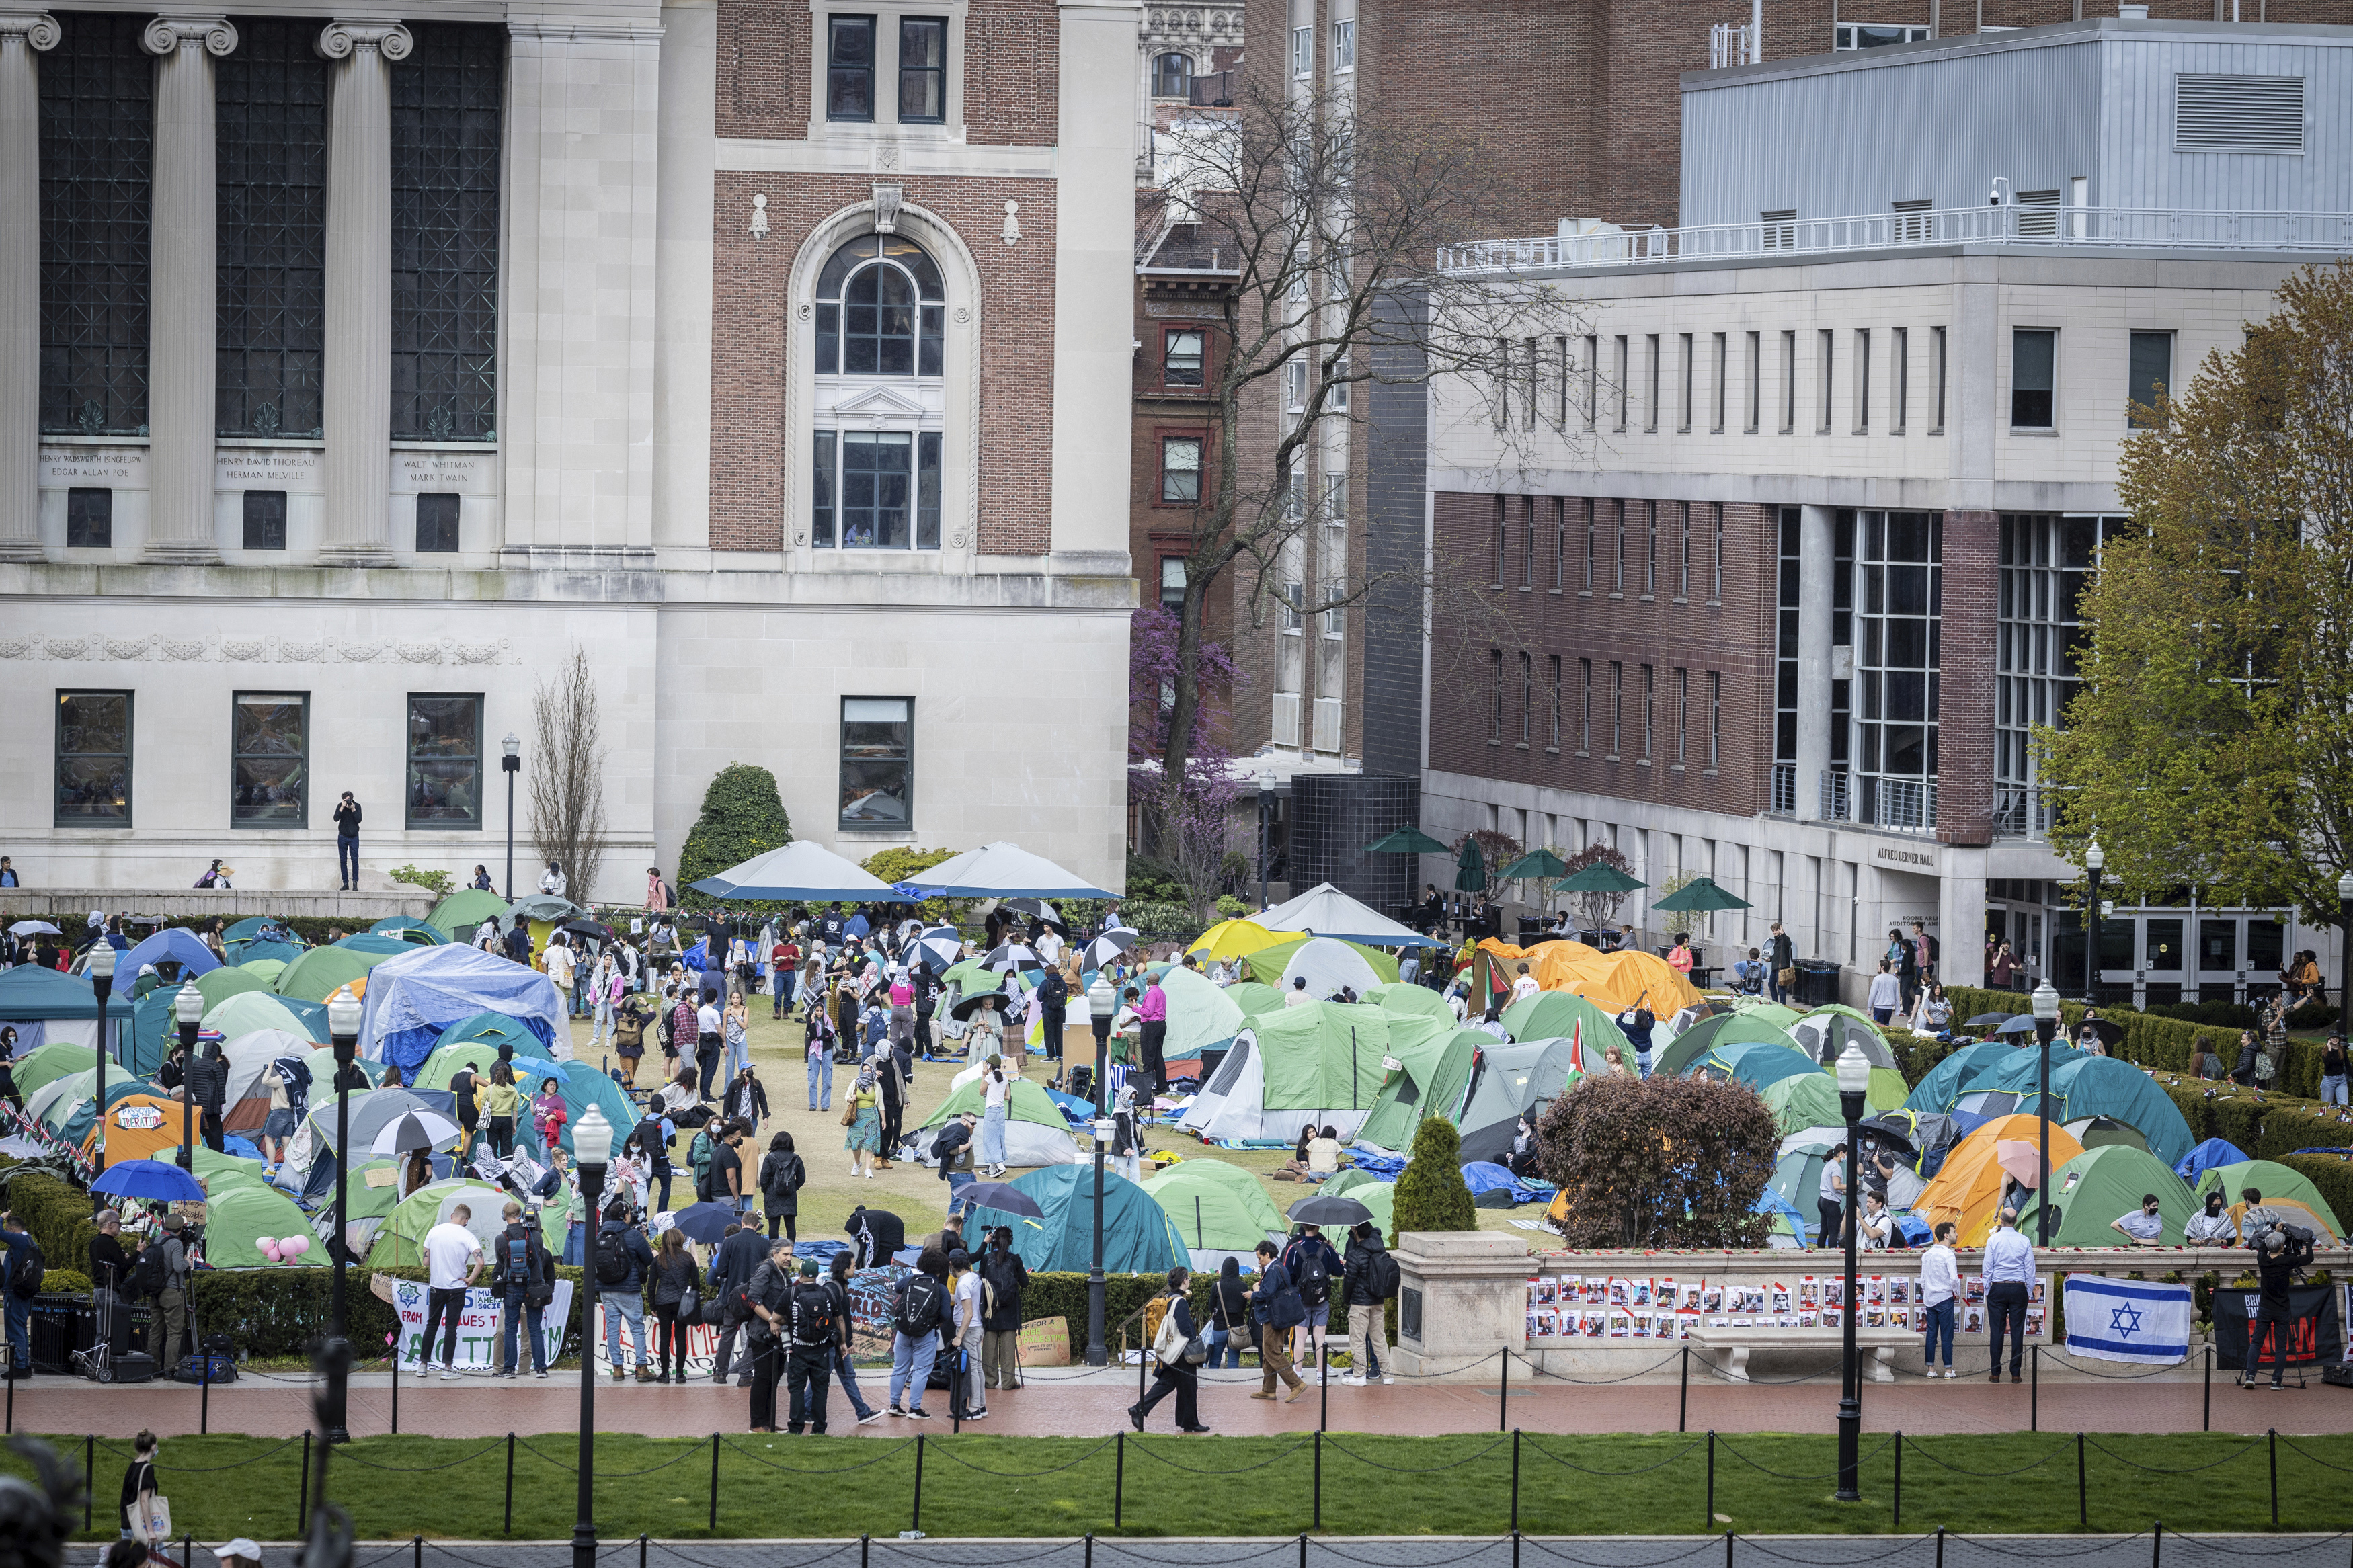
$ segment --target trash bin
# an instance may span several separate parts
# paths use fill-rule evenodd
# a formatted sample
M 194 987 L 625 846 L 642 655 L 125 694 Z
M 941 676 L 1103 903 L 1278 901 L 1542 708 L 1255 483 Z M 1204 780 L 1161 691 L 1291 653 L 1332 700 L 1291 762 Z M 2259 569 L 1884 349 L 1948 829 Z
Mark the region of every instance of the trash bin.
M 75 1370 L 70 1358 L 74 1352 L 89 1348 L 95 1339 L 95 1313 L 90 1297 L 44 1293 L 36 1296 L 30 1310 L 28 1327 L 32 1363 L 36 1372 L 53 1374 L 69 1373 Z
M 1839 1002 L 1841 966 L 1833 962 L 1816 959 L 1799 960 L 1795 965 L 1797 972 L 1796 999 L 1799 1005 L 1809 1009 Z

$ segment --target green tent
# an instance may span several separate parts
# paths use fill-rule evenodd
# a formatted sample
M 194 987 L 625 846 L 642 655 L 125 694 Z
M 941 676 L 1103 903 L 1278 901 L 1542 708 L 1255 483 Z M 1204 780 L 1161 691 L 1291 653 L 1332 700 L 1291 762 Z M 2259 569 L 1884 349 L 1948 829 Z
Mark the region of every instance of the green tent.
M 2169 1167 L 2185 1158 L 2197 1142 L 2180 1110 L 2147 1071 L 2123 1059 L 2073 1052 L 2069 1060 L 2059 1062 L 2055 1049 L 2051 1081 L 2052 1120 L 2064 1122 L 2093 1117 L 2107 1117 L 2138 1131 L 2147 1142 L 2148 1152 Z M 2016 1052 L 1990 1074 L 1976 1077 L 1968 1087 L 2025 1096 L 2017 1109 L 2027 1115 L 2036 1113 L 2040 1077 L 2039 1048 Z
M 1224 1048 L 1247 1023 L 1243 1010 L 1222 990 L 1198 972 L 1174 966 L 1159 977 L 1167 1003 L 1164 1058 L 1169 1061 L 1198 1058 L 1205 1050 Z
M 510 905 L 493 891 L 464 888 L 443 898 L 427 917 L 425 922 L 451 941 L 467 941 L 486 918 L 503 917 Z
M 2332 1208 L 2309 1179 L 2295 1170 L 2270 1161 L 2255 1160 L 2238 1164 L 2210 1168 L 2202 1173 L 2193 1190 L 2194 1200 L 2201 1207 L 2209 1192 L 2221 1192 L 2227 1207 L 2240 1204 L 2242 1192 L 2251 1188 L 2261 1192 L 2266 1205 L 2283 1199 L 2306 1206 L 2330 1231 L 2331 1237 L 2319 1238 L 2324 1245 L 2346 1234 Z M 2292 1223 L 2299 1223 L 2291 1212 L 2283 1215 Z
M 1452 1023 L 1452 1012 L 1441 994 L 1424 985 L 1399 982 L 1382 986 L 1366 994 L 1366 1000 L 1394 1015 L 1441 1017 Z
M 1373 1221 L 1385 1237 L 1393 1235 L 1396 1184 L 1382 1181 L 1367 1173 L 1351 1170 L 1342 1172 L 1325 1181 L 1320 1190 L 1324 1194 L 1348 1196 L 1364 1205 L 1371 1213 Z
M 976 1237 L 999 1226 L 1010 1227 L 1016 1251 L 1032 1271 L 1087 1273 L 1092 1258 L 1094 1175 L 1091 1167 L 1059 1165 L 1029 1172 L 1010 1183 L 1038 1204 L 1044 1217 L 1035 1218 L 982 1206 L 966 1214 L 965 1233 Z M 1188 1250 L 1176 1226 L 1149 1194 L 1113 1172 L 1103 1172 L 1103 1266 L 1107 1272 L 1159 1274 L 1188 1260 Z
M 462 1202 L 471 1210 L 466 1227 L 488 1248 L 503 1229 L 502 1208 L 511 1196 L 504 1189 L 466 1177 L 431 1182 L 395 1205 L 372 1244 L 365 1261 L 374 1268 L 421 1267 L 423 1238 L 431 1228 L 449 1218 L 451 1210 Z M 543 1238 L 552 1252 L 561 1257 L 569 1224 L 568 1207 L 552 1203 L 540 1211 Z
M 1823 1069 L 1792 1047 L 1770 1043 L 1745 1042 L 1716 1046 L 1693 1065 L 1689 1073 L 1693 1076 L 1703 1074 L 1746 1083 L 1760 1092 L 1767 1086 L 1791 1076 L 1809 1074 L 1822 1075 Z
M 1499 1016 L 1504 1026 L 1514 1041 L 1574 1037 L 1581 1029 L 1583 1044 L 1589 1059 L 1598 1063 L 1607 1047 L 1615 1044 L 1624 1048 L 1630 1062 L 1632 1052 L 1626 1037 L 1610 1015 L 1588 998 L 1567 992 L 1539 992 L 1509 1005 Z
M 1390 1020 L 1388 1058 L 1400 1065 L 1388 1072 L 1373 1108 L 1356 1135 L 1358 1141 L 1391 1151 L 1408 1151 L 1422 1121 L 1432 1114 L 1452 1119 L 1457 1115 L 1479 1049 L 1497 1043 L 1483 1032 L 1461 1028 L 1449 1012 L 1441 1017 L 1398 1016 Z
M 2071 1247 L 2103 1247 L 2127 1245 L 2110 1226 L 2117 1217 L 2138 1211 L 2144 1194 L 2158 1194 L 2164 1228 L 2159 1239 L 2164 1246 L 2184 1245 L 2184 1226 L 2201 1205 L 2172 1170 L 2147 1152 L 2126 1145 L 2102 1145 L 2071 1158 L 2052 1172 L 2057 1219 L 2048 1244 Z M 2017 1226 L 2020 1234 L 2032 1238 L 2040 1234 L 2041 1197 L 2036 1194 L 2026 1200 Z
M 1056 1103 L 1039 1083 L 1026 1078 L 1010 1080 L 1007 1093 L 1006 1155 L 1008 1165 L 1035 1167 L 1054 1165 L 1076 1160 L 1079 1152 L 1068 1121 Z M 950 1093 L 922 1125 L 921 1133 L 933 1134 L 952 1117 L 969 1111 L 979 1116 L 984 1109 L 984 1088 L 977 1075 Z M 928 1154 L 932 1137 L 918 1136 L 918 1148 Z
M 515 1056 L 543 1058 L 549 1048 L 521 1022 L 510 1016 L 494 1012 L 482 1012 L 461 1020 L 440 1032 L 436 1048 L 468 1042 L 486 1042 L 493 1046 L 501 1042 L 512 1046 Z
M 259 970 L 263 964 L 275 964 L 280 969 L 299 957 L 306 950 L 296 942 L 249 941 L 240 943 L 231 943 L 224 940 L 224 950 L 236 966 Z M 277 970 L 267 971 L 274 977 Z
M 304 1059 L 312 1079 L 310 1094 L 313 1102 L 322 1097 L 331 1104 L 333 1098 L 333 1079 L 338 1069 L 332 1047 L 316 1047 Z M 370 1087 L 381 1082 L 385 1068 L 382 1062 L 356 1057 L 353 1063 L 366 1078 Z
M 1970 1079 L 1998 1068 L 2018 1047 L 2001 1039 L 1962 1046 L 1936 1062 L 1908 1094 L 1905 1106 L 1919 1112 L 1948 1113 Z
M 158 1071 L 178 1033 L 175 1008 L 179 986 L 161 986 L 136 1001 L 129 1027 L 118 1031 L 118 1055 L 125 1066 L 142 1076 L 152 1076 Z
M 1279 988 L 1253 981 L 1243 980 L 1225 988 L 1225 995 L 1237 1005 L 1247 1017 L 1255 1017 L 1261 1014 L 1280 1009 L 1285 1005 Z
M 348 1178 L 349 1212 L 345 1221 L 388 1216 L 399 1202 L 399 1183 L 402 1162 L 374 1158 L 353 1166 Z M 326 1198 L 332 1201 L 332 1187 L 329 1186 Z M 378 1174 L 391 1179 L 372 1181 Z
M 209 1192 L 206 1206 L 205 1260 L 216 1268 L 280 1268 L 259 1250 L 258 1240 L 264 1237 L 279 1238 L 298 1235 L 310 1238 L 311 1248 L 298 1266 L 327 1263 L 329 1252 L 311 1230 L 309 1221 L 294 1202 L 284 1194 L 257 1183 L 235 1181 Z
M 1317 940 L 1312 935 L 1302 935 L 1271 944 L 1245 956 L 1242 961 L 1245 974 L 1250 979 L 1278 987 L 1292 959 L 1309 941 Z M 1362 957 L 1374 972 L 1378 984 L 1394 984 L 1398 979 L 1398 961 L 1395 956 L 1373 947 L 1338 938 L 1323 939 L 1338 941 Z
M 39 1089 L 56 1080 L 73 1074 L 94 1070 L 99 1055 L 94 1047 L 61 1042 L 38 1047 L 17 1060 L 12 1074 L 20 1095 L 28 1100 Z
M 1843 1111 L 1833 1075 L 1819 1073 L 1795 1074 L 1767 1086 L 1760 1094 L 1785 1136 L 1800 1132 L 1808 1129 L 1841 1123 Z
M 286 957 L 262 956 L 234 967 L 258 978 L 263 983 L 260 988 L 266 990 L 274 984 L 279 975 L 282 973 L 291 956 L 300 956 L 299 950 Z
M 1212 1155 L 1187 1159 L 1139 1184 L 1176 1226 L 1198 1268 L 1214 1268 L 1217 1255 L 1230 1253 L 1249 1258 L 1261 1240 L 1284 1233 L 1284 1220 L 1254 1174 Z M 1088 1203 L 1092 1203 L 1092 1175 L 1087 1183 Z
M 448 1090 L 454 1076 L 460 1068 L 470 1068 L 485 1084 L 498 1058 L 496 1040 L 480 1038 L 436 1046 L 409 1078 L 408 1087 L 421 1090 Z M 518 1059 L 524 1054 L 520 1046 L 516 1053 Z M 531 1085 L 532 1092 L 536 1093 L 537 1084 Z M 537 1041 L 529 1042 L 535 1049 Z M 626 1127 L 620 1134 L 626 1136 Z
M 1578 1079 L 1571 1064 L 1576 1050 L 1570 1038 L 1550 1038 L 1507 1044 L 1491 1042 L 1482 1053 L 1460 1116 L 1461 1163 L 1502 1163 L 1509 1153 L 1520 1115 L 1539 1119 L 1544 1107 L 1565 1093 Z
M 1685 1076 L 1695 1063 L 1719 1047 L 1753 1043 L 1779 1045 L 1804 1057 L 1803 1049 L 1781 1026 L 1766 1016 L 1765 1008 L 1748 1008 L 1704 1019 L 1653 1053 L 1651 1069 L 1653 1076 Z
M 449 941 L 443 933 L 426 922 L 404 917 L 388 917 L 375 922 L 370 929 L 372 933 L 394 937 L 405 942 L 416 945 L 438 945 Z
M 206 1002 L 207 1011 L 237 994 L 251 991 L 268 992 L 283 967 L 269 971 L 259 964 L 225 965 L 197 977 L 195 983 Z
M 395 954 L 388 952 L 366 952 L 338 945 L 311 948 L 282 971 L 272 989 L 277 994 L 323 1004 L 339 987 L 363 977 L 377 963 Z
M 1810 1058 L 1826 1066 L 1835 1062 L 1850 1043 L 1861 1048 L 1873 1067 L 1896 1068 L 1896 1059 L 1883 1036 L 1866 1016 L 1841 1005 L 1831 1005 L 1809 1013 L 1787 1028 L 1788 1035 Z
M 1822 1168 L 1830 1150 L 1844 1139 L 1843 1126 L 1821 1126 L 1786 1137 L 1780 1146 L 1774 1174 L 1768 1181 L 1774 1191 L 1809 1223 L 1808 1234 L 1796 1236 L 1801 1245 L 1808 1241 L 1814 1225 Z M 1787 1215 L 1778 1215 L 1777 1229 L 1787 1228 Z
M 217 1031 L 227 1040 L 262 1029 L 278 1029 L 322 1044 L 329 1039 L 325 1006 L 321 1003 L 280 994 L 248 992 L 231 996 L 206 1013 L 203 1026 Z
M 1315 1002 L 1262 1016 L 1254 1022 L 1263 1074 L 1263 1106 L 1268 1110 L 1368 1110 L 1388 1076 L 1382 1061 L 1388 1049 L 1390 1016 L 1377 1006 Z
M 220 1194 L 236 1185 L 265 1186 L 262 1162 L 251 1158 L 214 1151 L 200 1142 L 193 1149 L 192 1172 L 211 1194 Z M 149 1157 L 161 1163 L 178 1164 L 179 1146 L 175 1144 L 157 1150 Z M 254 1234 L 290 1234 L 263 1230 Z

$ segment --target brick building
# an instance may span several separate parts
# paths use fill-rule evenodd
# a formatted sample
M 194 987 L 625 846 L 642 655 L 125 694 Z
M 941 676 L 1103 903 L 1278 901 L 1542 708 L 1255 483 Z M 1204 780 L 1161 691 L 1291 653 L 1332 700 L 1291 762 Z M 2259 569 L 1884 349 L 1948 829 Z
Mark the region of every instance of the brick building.
M 1484 384 L 1444 384 L 1430 400 L 1427 481 L 1435 554 L 1476 563 L 1505 634 L 1427 688 L 1424 824 L 1440 835 L 1489 827 L 1527 846 L 1617 845 L 1649 885 L 1706 873 L 1755 906 L 1717 919 L 1706 945 L 1718 962 L 1783 920 L 1799 952 L 1844 965 L 1851 1000 L 1894 928 L 1920 919 L 1943 941 L 1947 981 L 1975 982 L 1989 931 L 2065 989 L 2149 1003 L 2243 997 L 2295 950 L 2334 940 L 2257 910 L 2120 907 L 2103 924 L 2095 974 L 2071 891 L 2078 874 L 2042 842 L 2051 816 L 2026 742 L 2071 696 L 2076 598 L 2117 522 L 2116 452 L 2142 405 L 2268 313 L 2286 273 L 2353 247 L 2345 133 L 2306 110 L 2353 80 L 2353 32 L 2335 26 L 2110 18 L 1689 74 L 1683 78 L 1683 229 L 1469 245 L 1441 256 L 1442 267 L 1514 269 L 1561 286 L 1560 321 Z

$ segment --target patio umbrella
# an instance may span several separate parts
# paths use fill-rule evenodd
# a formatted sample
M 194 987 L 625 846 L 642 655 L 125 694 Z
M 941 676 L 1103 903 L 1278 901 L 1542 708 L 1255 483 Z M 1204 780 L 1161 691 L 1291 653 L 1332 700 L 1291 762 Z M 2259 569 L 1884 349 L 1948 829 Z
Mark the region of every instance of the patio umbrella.
M 417 1150 L 436 1150 L 446 1144 L 454 1145 L 461 1132 L 456 1123 L 430 1110 L 411 1110 L 384 1126 L 372 1142 L 371 1154 L 377 1158 L 398 1158 Z
M 1042 962 L 1033 949 L 1022 943 L 1007 942 L 987 954 L 983 962 L 987 968 L 1000 972 L 1009 969 L 1042 967 Z
M 1553 891 L 1559 893 L 1583 893 L 1587 892 L 1624 894 L 1645 888 L 1646 884 L 1605 861 L 1597 860 L 1555 885 Z
M 1137 937 L 1134 931 L 1122 930 L 1106 932 L 1090 941 L 1083 952 L 1082 967 L 1099 968 L 1126 953 L 1134 946 Z
M 1287 1216 L 1294 1223 L 1316 1225 L 1320 1226 L 1355 1225 L 1373 1218 L 1370 1209 L 1356 1200 L 1344 1195 L 1319 1194 L 1303 1199 L 1292 1205 Z
M 9 927 L 11 933 L 19 936 L 37 934 L 62 934 L 58 927 L 47 921 L 27 919 L 17 922 Z
M 976 1183 L 965 1185 L 961 1194 L 967 1207 L 986 1207 L 1025 1217 L 1043 1219 L 1044 1212 L 1037 1201 L 1027 1193 L 1008 1183 Z
M 1651 905 L 1654 912 L 1696 912 L 1750 908 L 1749 904 L 1728 892 L 1707 877 L 1699 877 Z
M 2005 1012 L 1993 1012 L 1973 1016 L 1965 1021 L 1964 1026 L 1971 1028 L 2006 1025 L 2014 1016 Z
M 153 1200 L 203 1202 L 207 1194 L 194 1176 L 175 1164 L 147 1159 L 132 1159 L 111 1165 L 90 1184 L 91 1192 Z
M 1408 826 L 1397 829 L 1365 847 L 1365 852 L 1390 854 L 1448 854 L 1448 846 L 1426 834 L 1415 826 Z
M 1458 858 L 1458 868 L 1453 885 L 1456 890 L 1480 892 L 1487 889 L 1488 879 L 1482 853 L 1475 837 L 1466 837 Z
M 1567 871 L 1567 864 L 1549 849 L 1541 847 L 1524 855 L 1494 874 L 1499 880 L 1563 877 Z

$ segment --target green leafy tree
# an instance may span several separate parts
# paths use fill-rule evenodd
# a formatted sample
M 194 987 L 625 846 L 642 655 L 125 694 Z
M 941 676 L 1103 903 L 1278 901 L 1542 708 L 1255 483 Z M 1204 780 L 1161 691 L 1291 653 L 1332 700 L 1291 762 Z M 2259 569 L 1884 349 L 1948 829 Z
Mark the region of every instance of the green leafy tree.
M 2034 732 L 2042 779 L 2061 810 L 2051 838 L 2072 859 L 2096 836 L 2113 886 L 2146 895 L 2194 885 L 2214 905 L 2295 904 L 2315 924 L 2337 922 L 2337 877 L 2353 859 L 2353 264 L 2308 267 L 2281 287 L 2279 313 L 2249 330 L 2242 348 L 2210 355 L 2186 393 L 2142 414 L 2154 424 L 2124 442 L 2118 489 L 2137 528 L 2108 542 L 2079 611 L 2084 643 L 2075 653 L 2084 687 L 2064 710 L 2064 729 Z
M 1453 1124 L 1441 1116 L 1425 1118 L 1413 1140 L 1410 1161 L 1398 1179 L 1393 1205 L 1392 1247 L 1405 1232 L 1476 1230 L 1477 1215 L 1473 1199 L 1461 1173 L 1460 1134 Z
M 1751 1087 L 1736 1081 L 1609 1073 L 1588 1078 L 1554 1101 L 1538 1126 L 1537 1163 L 1545 1176 L 1566 1194 L 1565 1216 L 1557 1225 L 1573 1247 L 1712 1248 L 1760 1247 L 1771 1220 L 1754 1210 L 1775 1167 L 1780 1131 L 1773 1114 Z
M 861 868 L 883 882 L 892 884 L 915 879 L 920 873 L 962 852 L 950 849 L 917 849 L 895 847 L 876 852 L 860 862 Z M 946 899 L 929 899 L 919 904 L 926 921 L 947 919 L 954 901 Z
M 790 826 L 773 772 L 753 764 L 731 763 L 717 773 L 706 790 L 700 815 L 681 854 L 677 881 L 683 894 L 694 882 L 793 841 Z

